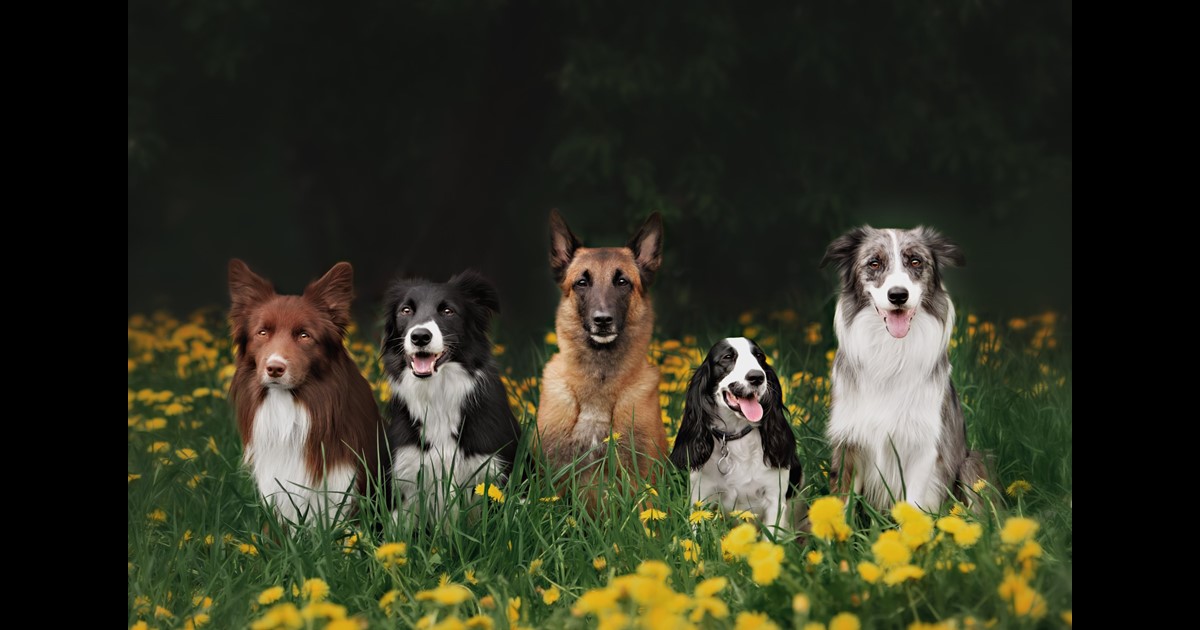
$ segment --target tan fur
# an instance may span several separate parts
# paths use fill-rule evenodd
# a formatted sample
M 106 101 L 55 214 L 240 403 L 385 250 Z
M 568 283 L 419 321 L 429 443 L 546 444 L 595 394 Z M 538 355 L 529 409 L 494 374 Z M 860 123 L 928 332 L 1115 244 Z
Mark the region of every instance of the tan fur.
M 668 454 L 659 401 L 660 369 L 647 358 L 655 315 L 631 248 L 578 248 L 558 283 L 562 294 L 556 317 L 556 332 L 560 351 L 551 358 L 544 368 L 537 418 L 538 434 L 537 444 L 556 473 L 575 462 L 576 470 L 561 476 L 557 486 L 561 494 L 571 483 L 578 483 L 589 512 L 595 515 L 601 480 L 614 472 L 620 473 L 631 488 L 640 489 L 655 477 L 655 471 Z M 610 278 L 618 269 L 634 284 L 618 344 L 609 350 L 590 347 L 574 294 L 574 279 L 586 269 L 597 278 Z M 616 447 L 620 470 L 612 472 L 602 460 L 609 450 L 603 440 L 615 431 L 621 434 Z

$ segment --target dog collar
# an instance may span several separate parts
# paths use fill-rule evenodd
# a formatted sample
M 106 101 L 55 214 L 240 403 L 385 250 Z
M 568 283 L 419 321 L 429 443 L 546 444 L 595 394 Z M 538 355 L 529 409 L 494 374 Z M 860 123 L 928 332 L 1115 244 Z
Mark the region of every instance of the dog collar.
M 754 425 L 748 425 L 742 430 L 736 433 L 728 433 L 709 427 L 709 430 L 721 441 L 721 454 L 717 464 L 718 471 L 723 475 L 727 475 L 732 468 L 728 463 L 729 454 L 728 441 L 735 441 L 744 437 L 757 427 Z
M 758 427 L 755 425 L 748 425 L 737 433 L 728 433 L 709 427 L 710 432 L 718 439 L 725 443 L 729 441 L 735 441 L 744 437 Z

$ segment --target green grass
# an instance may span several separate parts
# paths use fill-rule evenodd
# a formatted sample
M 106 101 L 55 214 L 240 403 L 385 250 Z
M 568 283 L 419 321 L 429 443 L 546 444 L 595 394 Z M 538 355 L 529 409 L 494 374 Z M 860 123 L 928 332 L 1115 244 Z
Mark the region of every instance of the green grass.
M 595 627 L 596 615 L 573 616 L 572 608 L 584 593 L 622 584 L 645 607 L 622 600 L 617 609 L 635 622 L 662 627 L 659 615 L 678 603 L 686 622 L 696 585 L 708 578 L 725 577 L 728 584 L 714 596 L 730 608 L 726 618 L 705 617 L 698 626 L 733 627 L 740 612 L 762 612 L 782 627 L 801 627 L 805 621 L 829 622 L 837 613 L 852 612 L 864 627 L 906 627 L 913 621 L 954 620 L 960 628 L 995 619 L 998 627 L 1062 627 L 1072 602 L 1071 332 L 1069 319 L 1040 316 L 1018 321 L 959 322 L 952 351 L 953 378 L 964 402 L 971 444 L 995 455 L 997 488 L 1025 481 L 980 521 L 984 534 L 976 544 L 963 550 L 948 539 L 926 543 L 912 554 L 925 576 L 893 586 L 865 583 L 856 566 L 873 558 L 872 545 L 883 531 L 897 527 L 890 514 L 863 513 L 844 542 L 776 540 L 784 554 L 779 577 L 760 585 L 747 559 L 723 559 L 721 540 L 739 521 L 719 516 L 692 527 L 685 477 L 673 474 L 656 482 L 654 503 L 667 517 L 642 523 L 644 488 L 609 497 L 599 518 L 591 519 L 569 500 L 541 501 L 555 495 L 544 475 L 513 479 L 502 504 L 471 495 L 475 510 L 447 520 L 430 533 L 393 520 L 386 506 L 372 505 L 354 522 L 281 531 L 258 502 L 251 480 L 240 467 L 241 447 L 225 392 L 232 355 L 220 311 L 211 310 L 180 322 L 165 314 L 130 319 L 128 465 L 128 620 L 166 629 L 204 622 L 211 628 L 241 628 L 263 619 L 270 607 L 256 601 L 271 586 L 284 586 L 281 602 L 304 608 L 307 598 L 291 591 L 310 578 L 322 578 L 330 588 L 329 598 L 362 627 L 407 627 L 485 615 L 498 628 L 508 627 L 511 613 L 522 627 Z M 803 495 L 810 500 L 826 495 L 829 449 L 821 433 L 828 416 L 828 352 L 837 346 L 829 330 L 786 313 L 748 313 L 739 321 L 679 340 L 656 339 L 651 356 L 663 366 L 663 397 L 668 436 L 675 433 L 688 376 L 713 341 L 725 335 L 747 333 L 764 345 L 783 381 L 808 482 Z M 998 592 L 1007 569 L 1021 569 L 999 535 L 1006 519 L 1017 514 L 1037 520 L 1042 550 L 1027 584 L 1046 602 L 1040 620 L 1016 614 Z M 504 370 L 511 397 L 529 437 L 541 363 L 555 348 L 540 341 L 505 349 L 498 363 L 533 364 Z M 469 588 L 471 597 L 454 607 L 417 599 L 417 593 L 435 588 L 442 577 Z M 355 332 L 350 347 L 374 387 L 382 382 L 371 336 Z M 405 564 L 386 568 L 375 556 L 376 546 L 388 542 L 406 542 Z M 617 579 L 651 560 L 662 560 L 672 573 L 665 579 L 647 564 L 642 577 Z M 388 615 L 378 601 L 392 589 L 402 594 Z M 684 540 L 694 541 L 700 563 L 685 558 Z M 562 596 L 556 603 L 544 604 L 542 594 L 555 586 Z M 807 597 L 807 611 L 792 607 L 797 593 Z M 819 550 L 824 557 L 813 565 L 806 555 Z M 958 563 L 974 563 L 974 570 L 964 574 Z M 324 627 L 320 614 L 307 627 Z

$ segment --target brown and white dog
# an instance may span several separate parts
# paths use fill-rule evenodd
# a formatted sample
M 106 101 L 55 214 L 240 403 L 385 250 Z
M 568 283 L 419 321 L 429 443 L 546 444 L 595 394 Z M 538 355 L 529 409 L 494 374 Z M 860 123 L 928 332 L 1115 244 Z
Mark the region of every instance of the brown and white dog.
M 610 437 L 619 432 L 616 449 L 623 474 L 636 473 L 633 487 L 641 488 L 668 455 L 659 399 L 660 371 L 647 357 L 655 318 L 648 290 L 661 263 L 663 225 L 659 214 L 652 214 L 625 247 L 590 248 L 582 246 L 556 209 L 550 215 L 550 264 L 562 294 L 556 316 L 556 332 L 559 350 L 544 367 L 537 417 L 538 443 L 549 464 L 559 472 L 574 463 L 575 479 L 585 488 L 583 501 L 593 515 L 600 492 L 594 483 L 607 472 L 603 463 Z M 559 489 L 573 479 L 568 474 Z
M 970 504 L 972 483 L 986 476 L 983 455 L 968 448 L 964 417 L 952 380 L 948 346 L 955 320 L 955 309 L 942 283 L 943 267 L 966 264 L 960 248 L 932 229 L 921 227 L 909 230 L 877 229 L 866 226 L 851 230 L 830 244 L 820 266 L 834 263 L 841 273 L 842 285 L 833 323 L 839 344 L 831 374 L 831 413 L 826 432 L 833 449 L 831 479 L 836 493 L 853 489 L 879 510 L 886 510 L 899 499 L 934 512 L 951 494 Z
M 365 495 L 369 482 L 387 456 L 379 411 L 371 389 L 343 345 L 353 296 L 353 273 L 350 263 L 340 262 L 319 279 L 309 284 L 302 296 L 276 294 L 270 282 L 252 272 L 243 261 L 235 259 L 229 263 L 229 283 L 232 302 L 229 317 L 238 357 L 230 394 L 244 448 L 244 460 L 263 499 L 284 523 L 332 519 L 346 506 L 353 490 Z

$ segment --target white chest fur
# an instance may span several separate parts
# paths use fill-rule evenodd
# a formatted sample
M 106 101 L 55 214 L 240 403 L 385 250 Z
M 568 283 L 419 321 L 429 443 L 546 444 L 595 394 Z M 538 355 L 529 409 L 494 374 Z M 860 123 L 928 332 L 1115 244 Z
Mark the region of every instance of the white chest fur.
M 260 495 L 272 506 L 280 517 L 294 522 L 319 515 L 333 517 L 349 497 L 348 491 L 354 481 L 354 468 L 345 465 L 327 468 L 324 478 L 318 487 L 309 471 L 304 453 L 310 429 L 310 419 L 307 409 L 286 390 L 270 387 L 254 417 L 250 442 L 244 451 L 244 461 L 250 469 Z
M 901 340 L 888 335 L 873 308 L 858 312 L 848 326 L 843 324 L 842 307 L 839 303 L 835 318 L 840 352 L 846 364 L 836 364 L 832 374 L 832 408 L 827 432 L 832 444 L 855 444 L 858 455 L 853 463 L 857 489 L 875 506 L 890 506 L 893 497 L 919 504 L 936 503 L 934 488 L 927 487 L 932 478 L 942 429 L 941 409 L 950 383 L 948 373 L 938 367 L 944 359 L 954 315 L 951 304 L 946 325 L 928 313 L 920 312 L 914 317 L 909 334 Z
M 477 383 L 474 377 L 457 363 L 449 363 L 439 368 L 436 375 L 423 379 L 408 375 L 400 382 L 392 381 L 394 394 L 407 408 L 410 416 L 421 423 L 421 438 L 427 449 L 412 444 L 399 447 L 394 452 L 393 472 L 404 506 L 409 509 L 418 501 L 429 508 L 429 517 L 438 518 L 456 494 L 463 490 L 471 492 L 476 484 L 490 478 L 493 483 L 500 484 L 501 463 L 497 456 L 482 454 L 466 456 L 459 451 L 457 439 L 464 421 L 463 407 L 475 390 Z
M 782 500 L 786 497 L 789 470 L 770 468 L 764 461 L 760 430 L 755 430 L 740 439 L 727 443 L 728 455 L 721 464 L 722 450 L 720 441 L 714 438 L 714 448 L 711 457 L 701 468 L 690 473 L 691 497 L 693 501 L 718 501 L 726 511 L 737 510 L 750 510 L 763 524 L 776 525 L 776 517 L 784 513 Z M 780 520 L 780 525 L 785 525 L 786 517 Z

